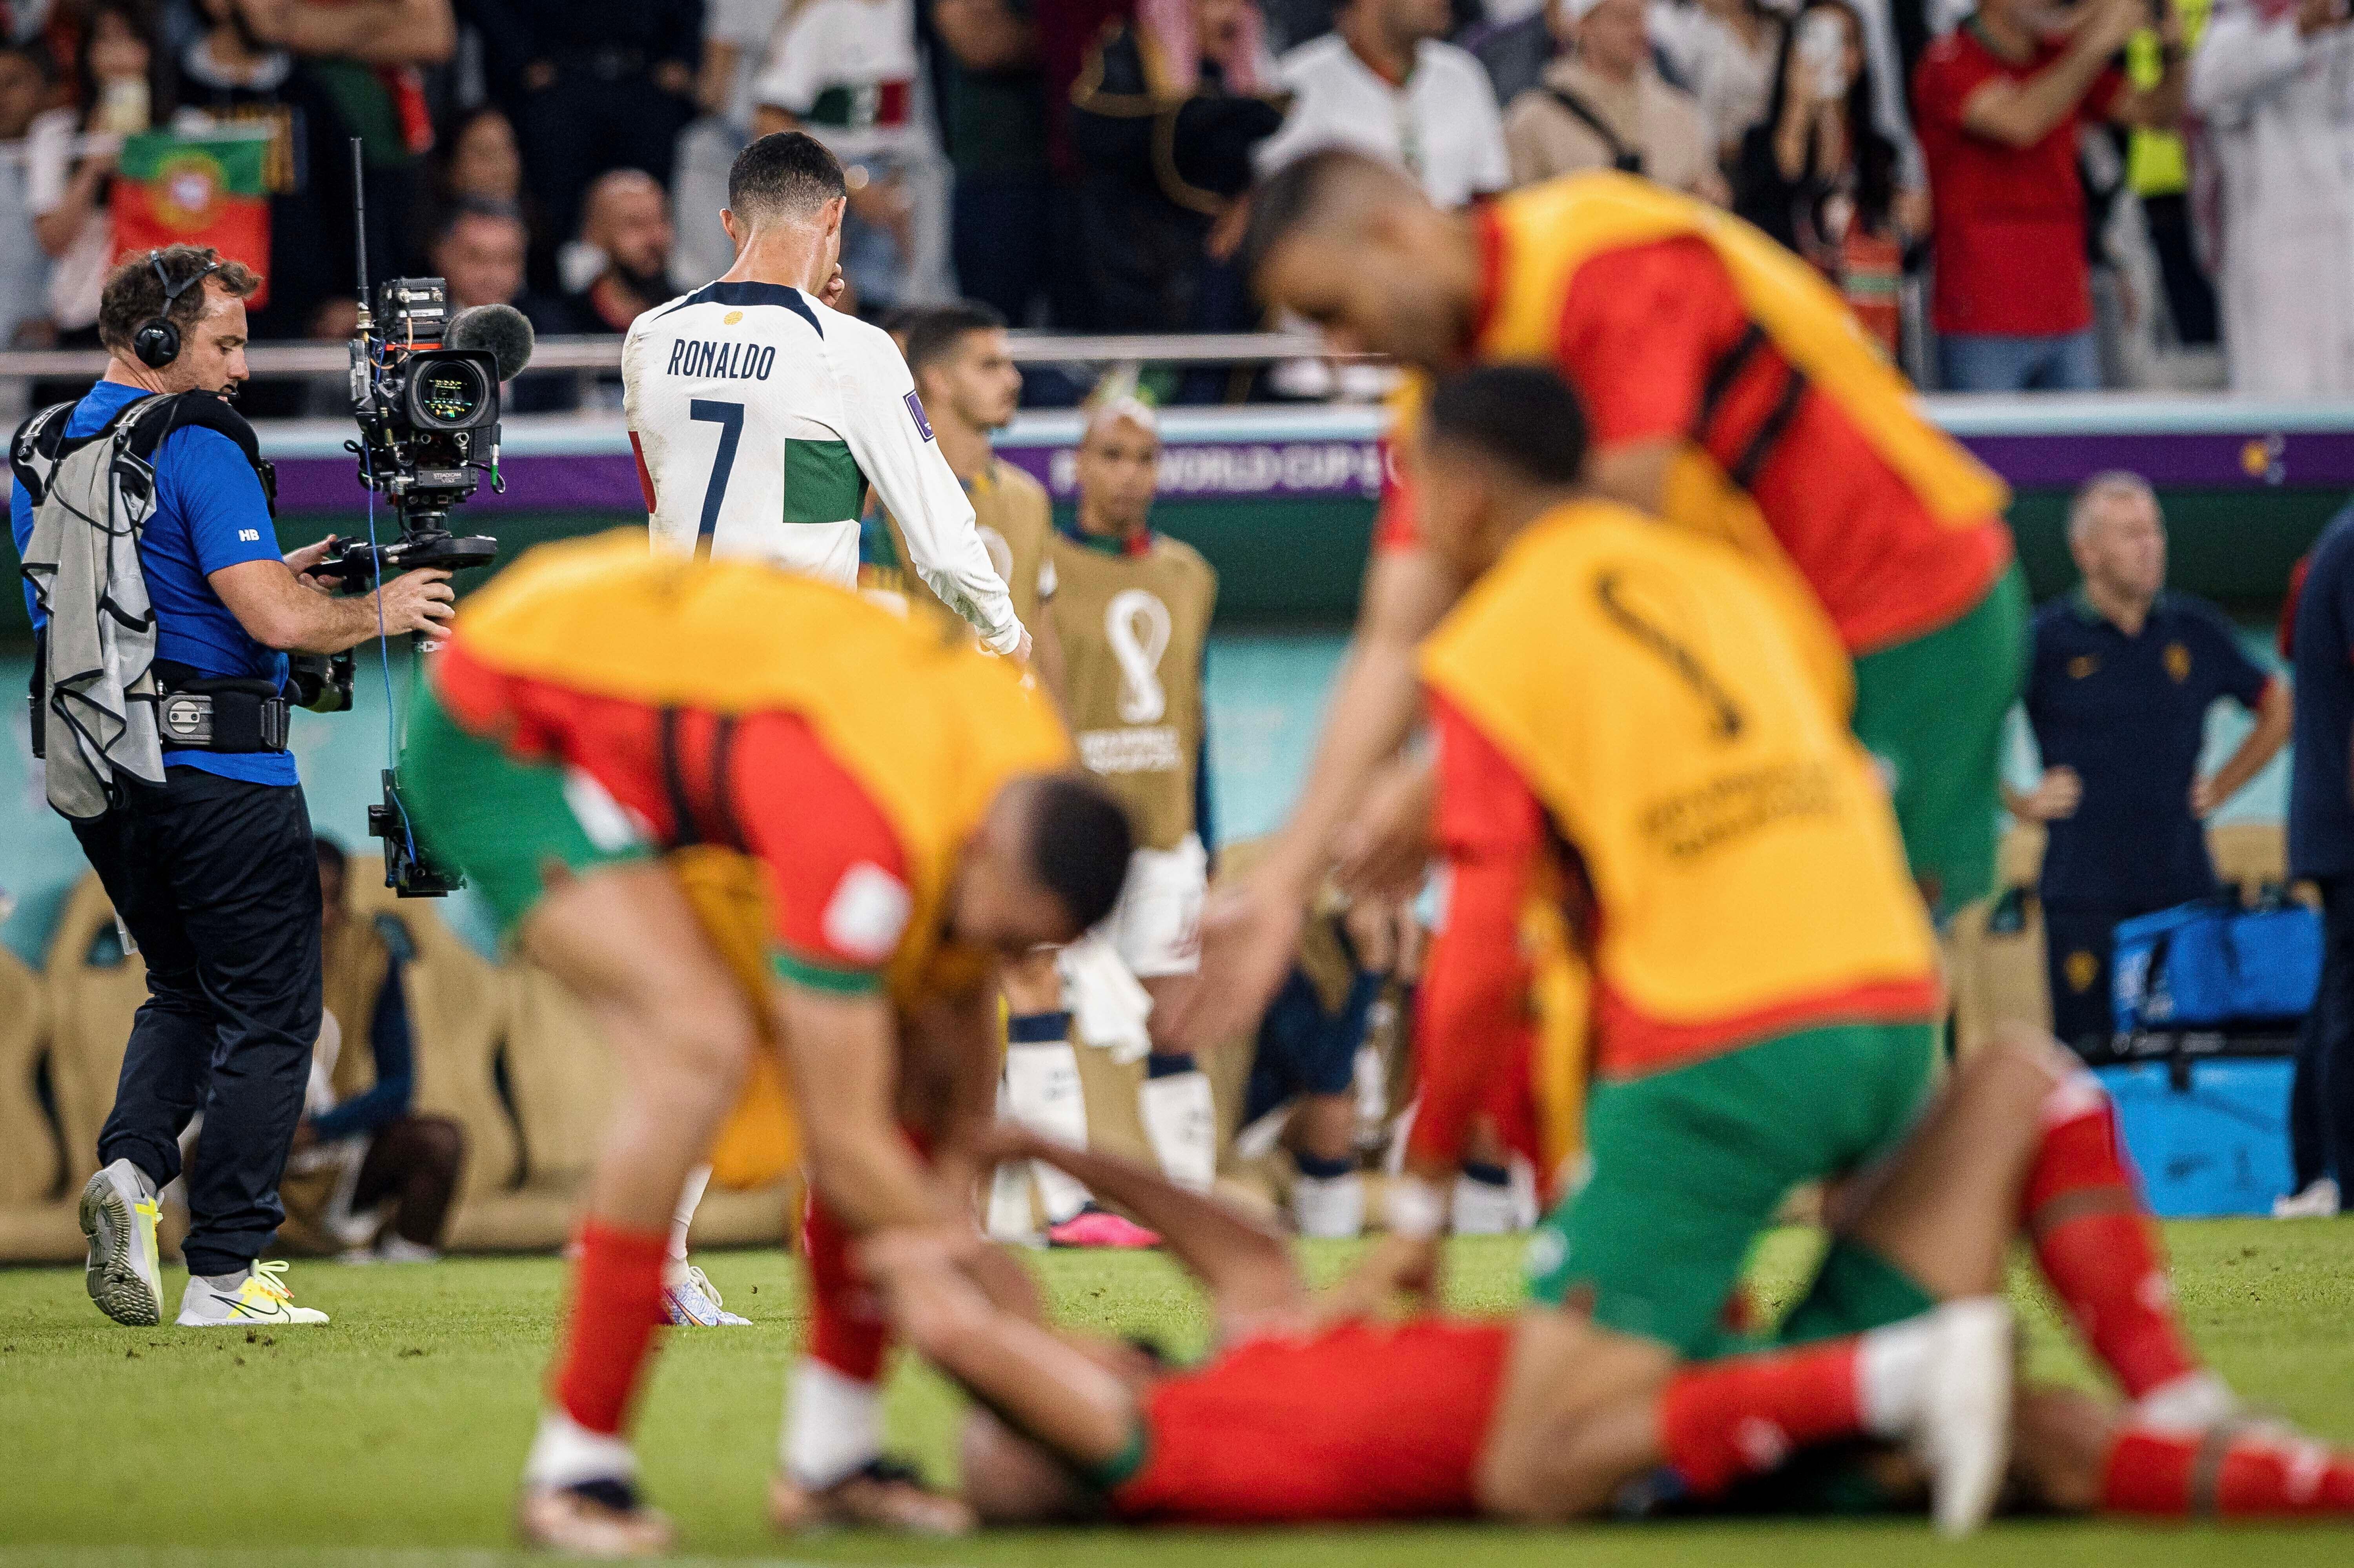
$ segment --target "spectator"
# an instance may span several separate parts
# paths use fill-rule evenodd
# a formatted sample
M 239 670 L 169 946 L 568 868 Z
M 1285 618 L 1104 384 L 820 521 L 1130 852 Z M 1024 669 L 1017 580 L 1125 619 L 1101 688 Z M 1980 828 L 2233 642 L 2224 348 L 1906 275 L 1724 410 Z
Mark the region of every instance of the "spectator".
M 345 906 L 346 856 L 339 843 L 318 838 L 326 1005 L 341 1042 L 330 1059 L 315 1062 L 312 1091 L 293 1137 L 285 1196 L 292 1219 L 307 1220 L 349 1247 L 345 1262 L 413 1263 L 436 1259 L 464 1159 L 465 1140 L 461 1125 L 445 1117 L 414 1112 L 415 1052 L 406 997 L 405 961 L 413 956 L 406 928 L 388 916 L 363 922 Z
M 1348 0 L 1336 14 L 1335 33 L 1291 49 L 1279 62 L 1280 85 L 1296 97 L 1283 128 L 1257 149 L 1258 171 L 1267 174 L 1308 153 L 1336 145 L 1356 149 L 1412 172 L 1436 204 L 1451 208 L 1507 187 L 1511 175 L 1495 95 L 1479 64 L 1463 50 L 1439 41 L 1451 25 L 1446 0 Z
M 2145 228 L 2157 266 L 2175 342 L 2184 348 L 2213 348 L 2219 340 L 2218 303 L 2213 284 L 2198 253 L 2191 211 L 2190 154 L 2185 136 L 2179 132 L 2137 128 L 2129 135 L 2126 156 L 2126 183 L 2139 201 Z M 2143 29 L 2128 44 L 2126 67 L 2128 80 L 2141 86 L 2154 85 L 2164 74 L 2166 47 L 2154 29 Z M 2190 88 L 2198 86 L 2196 48 L 2211 14 L 2211 0 L 2175 0 L 2186 49 L 2192 51 Z
M 79 109 L 58 108 L 38 115 L 28 127 L 26 150 L 27 197 L 39 246 L 51 261 L 47 304 L 61 346 L 96 347 L 100 291 L 114 259 L 114 231 L 107 199 L 120 137 L 147 131 L 162 97 L 154 86 L 155 66 L 144 11 L 125 0 L 101 0 L 89 14 L 73 69 Z
M 431 125 L 419 69 L 445 62 L 454 51 L 456 34 L 450 0 L 239 0 L 241 14 L 259 41 L 289 51 L 335 109 L 344 136 L 360 139 L 365 167 L 368 250 L 378 267 L 398 266 L 412 255 L 421 203 L 422 156 L 431 146 Z M 346 339 L 355 325 L 356 302 L 338 281 L 312 314 L 309 335 L 332 342 Z M 347 207 L 330 216 L 323 241 L 347 262 L 341 270 L 348 280 Z M 313 170 L 323 197 L 330 177 L 342 182 L 348 201 L 348 151 L 337 148 L 333 173 Z
M 1090 170 L 1085 251 L 1103 331 L 1125 333 L 1246 331 L 1256 318 L 1243 280 L 1211 250 L 1231 251 L 1236 199 L 1251 182 L 1251 151 L 1281 125 L 1283 113 L 1267 95 L 1276 74 L 1255 0 L 1143 0 L 1136 22 L 1118 24 L 1105 35 L 1073 90 L 1073 142 Z
M 643 170 L 665 185 L 673 167 L 676 139 L 695 113 L 695 79 L 702 46 L 704 0 L 469 0 L 469 16 L 482 32 L 490 89 L 514 122 L 530 187 L 546 206 L 551 233 L 570 234 L 580 224 L 592 180 L 616 167 Z
M 2113 928 L 2121 920 L 2213 895 L 2218 888 L 2201 822 L 2250 780 L 2277 752 L 2292 728 L 2291 693 L 2243 650 L 2230 624 L 2211 604 L 2165 591 L 2166 536 L 2155 493 L 2138 475 L 2112 471 L 2082 486 L 2071 509 L 2068 541 L 2083 579 L 2075 594 L 2044 606 L 2034 618 L 2024 703 L 2045 769 L 2032 791 L 2005 790 L 2012 813 L 2048 827 L 2041 879 L 2055 1032 L 2071 1044 L 2111 1033 L 2110 958 Z M 2209 708 L 2225 695 L 2254 713 L 2257 721 L 2235 752 L 2210 777 L 2198 775 Z
M 2302 588 L 2291 599 L 2296 705 L 2289 801 L 2289 875 L 2317 885 L 2326 923 L 2322 980 L 2300 1039 L 2290 1108 L 2296 1195 L 2276 1207 L 2275 1213 L 2332 1215 L 2340 1211 L 2341 1184 L 2354 1176 L 2354 781 L 2349 781 L 2349 761 L 2354 756 L 2354 507 L 2340 512 L 2322 535 L 2305 565 Z
M 2285 397 L 2354 393 L 2354 279 L 2347 261 L 2354 248 L 2354 37 L 2345 0 L 2313 0 L 2276 5 L 2232 0 L 2217 8 L 2190 69 L 2191 101 L 2208 128 L 2220 175 L 2221 218 L 2221 298 L 2223 336 L 2232 389 Z
M 941 125 L 952 175 L 950 225 L 952 262 L 960 292 L 988 304 L 1018 326 L 1044 314 L 1061 324 L 1075 320 L 1084 296 L 1074 250 L 1040 240 L 1049 232 L 1055 196 L 1047 150 L 1048 104 L 1037 58 L 1035 29 L 1025 8 L 1010 0 L 934 0 L 933 25 L 943 46 Z
M 1539 86 L 1522 93 L 1509 107 L 1503 126 L 1513 183 L 1520 185 L 1581 170 L 1616 168 L 1721 204 L 1730 201 L 1713 140 L 1691 95 L 1666 82 L 1653 67 L 1643 0 L 1552 0 L 1551 22 L 1567 52 L 1546 66 Z
M 1786 29 L 1783 18 L 1755 0 L 1687 0 L 1687 4 L 1657 5 L 1649 12 L 1650 32 L 1661 61 L 1695 95 L 1720 162 L 1731 165 L 1748 130 L 1767 117 L 1768 100 Z
M 945 193 L 938 152 L 914 105 L 917 72 L 913 0 L 803 0 L 782 16 L 754 87 L 754 136 L 787 130 L 807 130 L 842 161 L 850 192 L 843 229 L 841 264 L 865 311 L 881 313 L 940 288 Z
M 782 10 L 782 0 L 707 0 L 695 101 L 702 113 L 679 137 L 671 185 L 673 211 L 689 215 L 713 215 L 681 226 L 674 260 L 675 274 L 684 281 L 717 278 L 732 265 L 736 249 L 715 214 L 726 207 L 726 179 L 736 156 L 750 140 L 755 109 L 752 86 L 760 74 Z
M 180 108 L 174 128 L 196 133 L 222 125 L 264 125 L 272 136 L 265 173 L 270 201 L 270 245 L 267 307 L 253 313 L 250 328 L 259 339 L 310 336 L 321 308 L 332 300 L 339 316 L 353 294 L 352 186 L 346 122 L 323 85 L 292 51 L 264 40 L 256 20 L 266 26 L 272 8 L 268 0 L 200 0 L 198 11 L 207 25 L 184 46 L 178 59 Z M 297 388 L 271 386 L 262 413 L 297 412 L 294 405 L 276 406 Z M 373 257 L 379 266 L 396 261 L 405 251 Z
M 429 251 L 431 273 L 447 279 L 451 313 L 488 303 L 506 303 L 521 311 L 539 335 L 578 333 L 578 322 L 566 303 L 525 291 L 526 232 L 514 207 L 471 200 L 459 206 L 442 221 Z M 567 410 L 578 407 L 578 378 L 569 372 L 526 373 L 509 384 L 504 407 L 516 414 Z
M 1914 100 L 1935 211 L 1936 261 L 1933 311 L 1944 385 L 1959 391 L 2085 390 L 2100 385 L 2086 242 L 2085 197 L 2075 163 L 2078 128 L 2103 120 L 2158 128 L 2175 123 L 2182 102 L 2182 75 L 2172 51 L 2156 86 L 2130 88 L 2110 62 L 2147 16 L 2147 0 L 2086 0 L 2061 34 L 2039 32 L 2049 12 L 2040 0 L 1983 0 L 1970 21 L 1926 51 L 1916 74 Z
M 36 235 L 27 162 L 19 155 L 0 160 L 0 348 L 45 346 L 52 331 L 44 309 L 50 261 Z M 27 132 L 39 112 L 49 88 L 46 58 L 37 48 L 11 43 L 0 45 L 0 142 L 21 155 Z
M 1806 258 L 1840 288 L 1861 321 L 1894 356 L 1897 351 L 1903 226 L 1898 219 L 1898 150 L 1872 119 L 1872 86 L 1860 23 L 1844 0 L 1814 0 L 1796 17 L 1780 51 L 1765 122 L 1752 127 L 1744 138 L 1735 175 L 1735 207 L 1740 215 Z
M 426 170 L 426 198 L 431 217 L 429 228 L 419 238 L 429 243 L 460 207 L 472 204 L 506 209 L 521 217 L 528 240 L 526 277 L 534 289 L 554 288 L 557 235 L 546 226 L 542 209 L 525 186 L 522 161 L 512 122 L 495 103 L 485 102 L 452 115 L 439 128 Z
M 660 185 L 642 170 L 623 169 L 603 174 L 589 189 L 578 242 L 580 255 L 593 255 L 588 281 L 567 302 L 580 331 L 622 334 L 638 315 L 680 292 L 668 276 L 673 233 L 667 200 Z

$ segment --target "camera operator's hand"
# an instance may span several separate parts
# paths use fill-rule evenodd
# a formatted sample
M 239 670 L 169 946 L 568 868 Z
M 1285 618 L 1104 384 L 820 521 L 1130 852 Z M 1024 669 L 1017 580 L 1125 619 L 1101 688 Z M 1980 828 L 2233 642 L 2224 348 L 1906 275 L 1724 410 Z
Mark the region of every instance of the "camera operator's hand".
M 438 636 L 454 613 L 454 592 L 450 585 L 451 572 L 426 567 L 406 573 L 383 584 L 375 593 L 381 609 L 383 629 L 387 635 L 415 631 Z
M 332 585 L 313 574 L 326 557 L 336 542 L 338 536 L 331 535 L 320 541 L 288 553 L 283 557 L 284 563 L 304 586 L 323 593 L 331 591 Z

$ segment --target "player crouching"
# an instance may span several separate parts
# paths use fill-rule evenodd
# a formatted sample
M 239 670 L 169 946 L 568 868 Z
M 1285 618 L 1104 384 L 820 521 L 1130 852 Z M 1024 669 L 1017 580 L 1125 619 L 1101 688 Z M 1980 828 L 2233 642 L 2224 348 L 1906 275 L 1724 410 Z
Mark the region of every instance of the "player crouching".
M 789 1101 L 822 1109 L 799 1128 L 811 1183 L 811 1349 L 791 1401 L 797 1436 L 817 1430 L 839 1473 L 779 1480 L 772 1507 L 782 1523 L 869 1521 L 937 1531 L 963 1528 L 967 1510 L 878 1464 L 884 1328 L 847 1257 L 852 1239 L 883 1225 L 965 1225 L 998 1072 L 995 968 L 1000 958 L 1072 939 L 1111 908 L 1132 846 L 1124 812 L 1071 766 L 1066 736 L 1010 662 L 989 658 L 943 623 L 901 618 L 841 589 L 756 563 L 649 556 L 641 535 L 620 534 L 535 551 L 471 601 L 427 674 L 400 763 L 419 834 L 429 853 L 464 869 L 523 953 L 583 998 L 615 1052 L 626 1085 L 592 1172 L 558 1363 L 525 1471 L 520 1527 L 534 1543 L 591 1555 L 650 1555 L 670 1543 L 668 1521 L 640 1502 L 624 1426 L 660 1323 L 666 1233 L 684 1181 L 737 1103 L 763 1043 L 776 1048 Z M 1010 1261 L 988 1277 L 1000 1297 L 1027 1306 L 1027 1279 Z M 744 872 L 706 897 L 713 861 Z

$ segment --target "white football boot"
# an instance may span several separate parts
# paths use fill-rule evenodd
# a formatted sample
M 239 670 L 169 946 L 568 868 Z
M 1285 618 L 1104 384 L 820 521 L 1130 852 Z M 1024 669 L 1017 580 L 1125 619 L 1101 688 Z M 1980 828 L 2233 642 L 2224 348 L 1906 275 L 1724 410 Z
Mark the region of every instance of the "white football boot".
M 126 1159 L 117 1159 L 92 1176 L 81 1193 L 79 1213 L 80 1227 L 90 1242 L 85 1281 L 90 1297 L 111 1319 L 131 1326 L 154 1326 L 161 1321 L 164 1305 L 156 1238 L 159 1201 L 157 1192 L 142 1171 Z
M 1938 1533 L 1951 1540 L 1972 1533 L 1986 1521 L 1998 1499 L 2008 1471 L 2015 1371 L 2015 1324 L 2009 1307 L 1999 1298 L 1982 1297 L 1948 1301 L 1929 1315 L 1927 1356 L 1919 1409 L 1908 1445 L 1930 1476 L 1933 1521 Z
M 281 1279 L 289 1266 L 282 1260 L 257 1261 L 232 1290 L 217 1290 L 197 1275 L 190 1277 L 176 1320 L 177 1326 L 206 1327 L 326 1325 L 331 1319 L 325 1312 L 295 1305 Z
M 735 1327 L 750 1325 L 750 1319 L 724 1309 L 720 1294 L 701 1267 L 690 1265 L 663 1287 L 663 1298 L 666 1318 L 673 1326 Z

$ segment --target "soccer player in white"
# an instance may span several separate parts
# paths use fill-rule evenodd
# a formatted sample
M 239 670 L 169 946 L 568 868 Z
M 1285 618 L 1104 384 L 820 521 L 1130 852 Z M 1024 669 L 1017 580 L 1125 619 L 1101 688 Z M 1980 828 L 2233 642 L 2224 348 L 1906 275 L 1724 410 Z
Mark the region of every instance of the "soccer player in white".
M 979 534 L 967 493 L 941 454 L 901 353 L 886 334 L 828 305 L 842 286 L 838 263 L 846 193 L 841 164 L 821 143 L 798 132 L 759 137 L 735 160 L 723 219 L 737 257 L 722 279 L 639 316 L 622 346 L 625 409 L 656 550 L 758 557 L 854 589 L 864 488 L 870 482 L 902 527 L 911 566 L 993 652 L 1028 659 L 1032 641 Z M 889 1470 L 879 1470 L 880 1390 L 842 1388 L 840 1376 L 805 1358 L 796 1373 L 779 1489 L 798 1491 L 795 1511 L 813 1518 L 922 1526 L 935 1503 Z M 687 1257 L 686 1233 L 710 1172 L 705 1166 L 692 1173 L 675 1213 L 663 1293 L 664 1311 L 674 1325 L 742 1326 Z
M 811 136 L 790 131 L 761 138 L 737 158 L 723 220 L 738 253 L 724 278 L 638 317 L 621 350 L 625 408 L 657 549 L 755 556 L 854 588 L 864 487 L 871 482 L 904 532 L 912 567 L 993 652 L 1027 656 L 1029 639 L 974 524 L 973 507 L 938 450 L 905 361 L 887 334 L 822 302 L 838 284 L 843 178 L 834 156 Z

